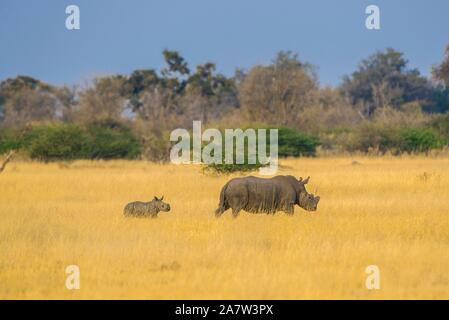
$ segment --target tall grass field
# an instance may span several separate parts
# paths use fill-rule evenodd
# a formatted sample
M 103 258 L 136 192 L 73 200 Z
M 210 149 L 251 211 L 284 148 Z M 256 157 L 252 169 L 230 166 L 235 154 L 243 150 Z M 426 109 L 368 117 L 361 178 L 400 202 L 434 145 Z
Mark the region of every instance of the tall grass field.
M 350 299 L 434 299 L 449 298 L 449 159 L 441 157 L 408 156 L 404 157 L 344 157 L 283 160 L 278 174 L 290 174 L 299 177 L 312 176 L 306 189 L 321 196 L 317 212 L 307 212 L 296 206 L 293 217 L 280 212 L 274 215 L 241 213 L 235 220 L 229 210 L 218 220 L 213 213 L 218 205 L 220 189 L 232 176 L 204 174 L 199 165 L 160 165 L 141 161 L 79 161 L 64 163 L 11 162 L 0 176 L 0 299 L 129 299 Z M 148 201 L 162 194 L 173 210 L 167 213 L 161 211 L 156 219 L 128 218 L 123 217 L 123 208 L 129 201 Z M 66 287 L 68 265 L 78 265 L 80 273 L 80 289 L 70 290 Z M 371 265 L 379 267 L 380 289 L 368 290 L 366 268 Z

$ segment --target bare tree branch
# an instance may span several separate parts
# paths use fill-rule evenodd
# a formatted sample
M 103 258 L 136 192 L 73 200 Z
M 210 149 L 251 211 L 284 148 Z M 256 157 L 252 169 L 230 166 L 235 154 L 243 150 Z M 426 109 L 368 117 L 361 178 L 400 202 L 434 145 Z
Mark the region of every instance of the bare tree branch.
M 366 120 L 366 118 L 360 110 L 357 111 L 357 112 L 359 116 L 360 116 L 362 120 Z
M 8 154 L 3 162 L 0 167 L 0 172 L 1 174 L 4 170 L 7 164 L 7 163 L 11 161 L 15 153 L 12 149 Z

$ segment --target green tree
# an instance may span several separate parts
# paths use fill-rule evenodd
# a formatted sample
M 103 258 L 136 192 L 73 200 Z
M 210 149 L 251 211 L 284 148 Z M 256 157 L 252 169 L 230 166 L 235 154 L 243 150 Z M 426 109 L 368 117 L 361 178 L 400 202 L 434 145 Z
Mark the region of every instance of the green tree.
M 163 75 L 166 74 L 171 74 L 178 73 L 182 75 L 188 75 L 190 72 L 188 65 L 184 58 L 176 51 L 172 51 L 165 49 L 163 52 L 164 59 L 167 65 L 167 68 L 166 68 L 162 71 Z
M 164 50 L 162 53 L 167 67 L 161 71 L 162 79 L 163 86 L 172 90 L 174 94 L 181 94 L 183 91 L 186 84 L 186 80 L 184 78 L 190 74 L 190 70 L 184 58 L 176 51 Z
M 417 69 L 407 69 L 408 62 L 404 57 L 402 53 L 390 48 L 377 52 L 361 62 L 357 71 L 353 72 L 351 76 L 346 76 L 341 87 L 342 92 L 350 99 L 352 103 L 361 105 L 364 113 L 368 116 L 372 115 L 376 109 L 388 106 L 397 108 L 405 103 L 418 100 L 427 102 L 431 100 L 432 92 L 432 88 L 430 82 L 424 77 L 422 77 Z
M 121 93 L 124 97 L 128 99 L 131 107 L 132 111 L 137 111 L 142 105 L 140 98 L 143 91 L 151 87 L 158 85 L 161 81 L 156 71 L 152 69 L 148 69 L 146 70 L 135 70 L 125 81 Z
M 445 49 L 445 53 L 441 63 L 433 68 L 432 73 L 433 78 L 437 83 L 436 89 L 434 93 L 433 99 L 433 103 L 427 107 L 429 111 L 440 112 L 445 112 L 449 110 L 449 43 Z
M 151 100 L 160 100 L 161 95 L 171 101 L 175 100 L 177 95 L 181 95 L 184 89 L 186 82 L 182 77 L 189 75 L 190 71 L 184 58 L 176 51 L 164 50 L 162 54 L 167 65 L 159 74 L 154 69 L 146 69 L 136 70 L 125 80 L 120 94 L 127 99 L 132 111 L 141 114 L 148 114 L 148 110 L 142 110 L 149 107 L 144 105 L 144 100 L 148 101 L 148 94 Z M 151 108 L 158 108 L 152 103 Z M 158 96 L 154 99 L 153 96 Z
M 445 53 L 442 61 L 440 64 L 433 68 L 432 73 L 434 79 L 443 83 L 445 87 L 449 88 L 449 43 L 445 49 Z

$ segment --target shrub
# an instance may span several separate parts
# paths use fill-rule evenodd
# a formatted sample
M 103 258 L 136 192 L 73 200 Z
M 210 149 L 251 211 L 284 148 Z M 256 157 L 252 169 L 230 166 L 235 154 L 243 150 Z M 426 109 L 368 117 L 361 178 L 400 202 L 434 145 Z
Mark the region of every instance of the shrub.
M 22 132 L 9 133 L 1 136 L 0 141 L 0 154 L 12 149 L 23 149 L 33 159 L 45 161 L 63 160 L 84 159 L 103 159 L 136 158 L 140 153 L 140 144 L 137 138 L 129 128 L 119 123 L 108 121 L 104 122 L 92 123 L 87 125 L 67 124 L 46 124 L 36 125 L 29 128 Z
M 431 127 L 435 129 L 440 135 L 448 139 L 449 139 L 449 111 L 448 113 L 441 115 L 436 116 L 431 123 Z
M 34 159 L 45 161 L 78 159 L 87 158 L 88 142 L 88 137 L 85 131 L 81 127 L 71 124 L 69 125 L 43 125 L 31 128 L 31 131 L 26 133 L 26 139 L 31 141 L 26 147 L 30 157 Z
M 207 172 L 211 172 L 221 174 L 228 174 L 238 172 L 249 172 L 257 170 L 264 166 L 261 164 L 250 164 L 246 163 L 242 164 L 226 164 L 222 163 L 224 164 L 207 164 L 203 169 L 203 171 Z
M 427 152 L 433 149 L 437 149 L 441 148 L 447 144 L 447 140 L 439 135 L 437 131 L 429 127 L 397 127 L 373 123 L 368 123 L 358 128 L 355 133 L 355 141 L 350 147 L 350 151 L 360 151 L 367 152 L 375 150 L 381 153 L 390 152 L 394 154 L 399 154 L 405 152 Z
M 284 127 L 279 129 L 279 138 L 278 145 L 279 143 L 279 148 L 278 152 L 280 157 L 316 156 L 316 148 L 320 143 L 319 138 L 314 136 L 302 133 L 293 129 Z
M 433 149 L 439 149 L 446 145 L 447 145 L 448 141 L 440 136 L 433 129 L 429 128 L 406 128 L 400 130 L 401 145 L 400 147 L 401 151 L 412 152 L 427 152 Z
M 323 149 L 335 153 L 341 153 L 345 151 L 349 151 L 354 148 L 354 141 L 355 133 L 353 128 L 345 127 L 337 127 L 325 131 L 320 134 L 320 144 Z
M 352 146 L 350 146 L 350 151 L 356 151 L 369 152 L 373 150 L 379 151 L 380 153 L 384 153 L 390 150 L 393 154 L 398 152 L 397 148 L 400 144 L 400 139 L 398 135 L 398 130 L 392 126 L 374 123 L 365 123 L 356 130 Z
M 163 130 L 155 129 L 145 130 L 141 127 L 139 131 L 139 136 L 142 142 L 142 149 L 141 153 L 142 157 L 148 160 L 158 162 L 166 162 L 170 160 L 170 149 L 173 144 L 170 140 L 170 132 Z
M 87 126 L 87 141 L 88 143 L 87 147 L 88 157 L 95 159 L 111 159 L 126 158 L 124 159 L 136 158 L 140 153 L 140 146 L 139 142 L 133 133 L 131 129 L 119 123 L 111 121 L 104 121 L 102 122 L 94 123 Z
M 23 145 L 24 143 L 23 139 L 19 139 L 18 134 L 18 133 L 8 130 L 4 129 L 0 129 L 0 155 L 6 153 L 11 150 L 16 150 L 20 149 Z
M 256 170 L 264 166 L 264 165 L 260 163 L 258 157 L 256 159 L 256 163 L 249 163 L 248 155 L 249 151 L 248 144 L 246 138 L 244 142 L 244 147 L 243 164 L 236 164 L 237 155 L 236 148 L 236 142 L 234 138 L 233 151 L 233 164 L 225 164 L 225 136 L 222 132 L 223 141 L 222 139 L 222 164 L 216 164 L 214 163 L 208 164 L 204 167 L 204 171 L 210 171 L 221 174 L 224 174 L 236 172 L 247 172 Z M 257 152 L 257 139 L 256 137 L 256 154 Z M 269 137 L 266 142 L 269 143 Z M 269 152 L 269 148 L 267 148 L 267 152 Z
M 285 157 L 314 156 L 316 155 L 316 148 L 319 143 L 319 138 L 299 132 L 293 129 L 284 127 L 278 129 L 278 157 Z M 236 164 L 235 160 L 236 155 L 234 142 L 234 164 L 224 164 L 224 158 L 225 150 L 222 151 L 223 159 L 222 164 L 208 164 L 205 168 L 206 171 L 212 171 L 217 173 L 221 173 L 244 172 L 253 171 L 265 166 L 258 161 L 254 164 L 248 163 L 248 149 L 247 142 L 245 139 L 245 147 L 244 164 Z M 269 146 L 270 139 L 269 134 L 269 130 L 267 130 L 267 136 L 266 140 L 268 145 L 266 152 L 270 153 Z M 224 149 L 224 134 L 222 134 L 223 140 L 222 144 Z M 256 150 L 257 152 L 258 143 L 256 143 Z

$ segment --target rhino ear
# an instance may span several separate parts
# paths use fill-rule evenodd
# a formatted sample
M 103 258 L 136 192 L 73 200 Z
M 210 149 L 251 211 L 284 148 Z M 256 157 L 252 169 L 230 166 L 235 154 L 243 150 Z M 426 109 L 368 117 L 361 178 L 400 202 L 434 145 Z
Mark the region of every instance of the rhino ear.
M 310 176 L 308 177 L 304 180 L 303 179 L 302 184 L 304 184 L 304 185 L 308 183 L 310 179 Z
M 155 195 L 153 200 L 157 201 L 158 200 L 159 200 Z
M 163 196 L 160 198 L 161 202 L 164 198 L 164 196 Z

